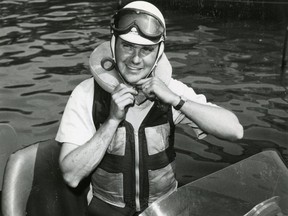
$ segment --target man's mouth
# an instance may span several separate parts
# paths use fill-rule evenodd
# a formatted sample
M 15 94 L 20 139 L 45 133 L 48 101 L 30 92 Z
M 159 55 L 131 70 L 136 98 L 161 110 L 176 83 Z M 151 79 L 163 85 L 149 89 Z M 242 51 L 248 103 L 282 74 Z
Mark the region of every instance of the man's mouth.
M 141 67 L 136 67 L 129 65 L 127 65 L 127 68 L 132 71 L 139 71 L 143 68 Z

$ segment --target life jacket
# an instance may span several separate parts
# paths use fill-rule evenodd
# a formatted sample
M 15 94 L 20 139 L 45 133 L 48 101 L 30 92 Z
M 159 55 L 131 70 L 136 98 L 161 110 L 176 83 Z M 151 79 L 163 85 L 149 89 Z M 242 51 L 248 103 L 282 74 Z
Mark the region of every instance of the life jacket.
M 124 119 L 119 126 L 101 162 L 92 174 L 93 195 L 110 204 L 120 207 L 128 206 L 136 211 L 142 211 L 158 198 L 167 196 L 177 189 L 177 182 L 175 178 L 175 167 L 174 132 L 175 128 L 172 116 L 172 106 L 158 102 L 154 102 L 152 107 L 142 122 L 138 131 L 134 131 L 133 125 Z M 96 129 L 97 130 L 109 115 L 110 107 L 111 94 L 103 89 L 94 81 L 94 89 L 93 118 Z

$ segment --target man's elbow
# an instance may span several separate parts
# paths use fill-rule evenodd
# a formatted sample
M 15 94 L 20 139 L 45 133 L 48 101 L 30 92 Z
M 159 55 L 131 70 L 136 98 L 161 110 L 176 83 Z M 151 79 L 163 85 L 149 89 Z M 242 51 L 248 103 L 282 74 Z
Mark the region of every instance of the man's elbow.
M 80 181 L 75 178 L 76 177 L 68 173 L 64 173 L 63 176 L 63 178 L 66 184 L 71 187 L 74 188 L 76 188 L 78 185 Z
M 60 160 L 60 168 L 62 172 L 62 176 L 65 183 L 69 186 L 73 188 L 76 188 L 78 185 L 80 181 L 81 180 L 78 180 L 75 174 L 70 172 L 67 169 L 66 170 L 62 161 L 62 164 Z
M 232 140 L 230 141 L 235 141 L 243 138 L 244 134 L 244 132 L 243 127 L 240 123 L 238 124 L 234 127 L 233 128 L 233 134 L 232 132 L 230 139 Z

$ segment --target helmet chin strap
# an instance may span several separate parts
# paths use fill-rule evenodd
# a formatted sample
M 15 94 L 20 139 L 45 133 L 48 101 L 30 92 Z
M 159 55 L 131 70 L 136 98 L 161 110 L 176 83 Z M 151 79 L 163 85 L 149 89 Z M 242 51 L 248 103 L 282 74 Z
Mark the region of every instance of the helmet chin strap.
M 164 52 L 164 41 L 161 41 L 159 45 L 158 51 L 157 53 L 157 57 L 153 66 L 151 69 L 151 70 L 147 76 L 146 77 L 146 78 L 150 76 L 152 73 L 153 72 L 155 71 L 155 67 L 156 68 L 158 63 Z M 154 75 L 155 77 L 155 74 Z
M 117 39 L 113 33 L 110 41 L 110 45 L 112 56 L 112 58 L 115 64 L 115 68 L 117 71 L 119 75 L 125 84 L 127 84 L 131 86 L 133 86 L 133 84 L 131 84 L 128 82 L 126 80 L 120 72 L 117 66 L 116 58 L 115 55 L 115 51 L 116 41 Z M 164 52 L 164 41 L 161 41 L 159 45 L 159 47 L 157 52 L 157 56 L 155 62 L 150 71 L 146 76 L 145 78 L 147 78 L 153 74 L 154 77 L 156 75 L 152 73 L 155 72 L 154 71 L 157 66 L 158 62 L 162 56 L 162 55 Z
M 116 38 L 114 34 L 113 33 L 110 41 L 110 45 L 112 56 L 114 62 L 116 63 L 115 54 L 115 48 L 116 42 Z

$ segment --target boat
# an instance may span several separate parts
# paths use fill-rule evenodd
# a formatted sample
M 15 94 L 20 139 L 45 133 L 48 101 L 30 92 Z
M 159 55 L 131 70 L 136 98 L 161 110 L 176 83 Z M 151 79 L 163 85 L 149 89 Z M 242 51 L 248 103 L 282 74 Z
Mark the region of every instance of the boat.
M 288 215 L 288 169 L 281 157 L 275 150 L 268 150 L 259 153 L 200 179 L 183 186 L 163 200 L 158 200 L 146 209 L 140 216 L 219 216 L 284 216 Z
M 139 216 L 232 216 L 288 216 L 288 168 L 278 152 L 274 150 L 266 150 L 222 169 L 197 180 L 189 183 L 180 187 L 174 192 L 165 198 L 156 201 L 143 212 Z M 63 180 L 58 161 L 61 146 L 52 139 L 46 141 L 33 144 L 17 150 L 9 155 L 4 174 L 2 193 L 2 210 L 3 216 L 19 215 L 38 216 L 61 216 L 65 215 L 74 216 L 78 216 L 85 215 L 85 209 L 88 205 L 87 196 L 89 189 L 89 179 L 84 179 L 77 188 L 71 188 L 67 186 Z M 0 139 L 2 146 L 14 140 L 16 135 L 15 131 L 10 125 L 0 124 L 0 136 L 5 133 L 4 139 Z

